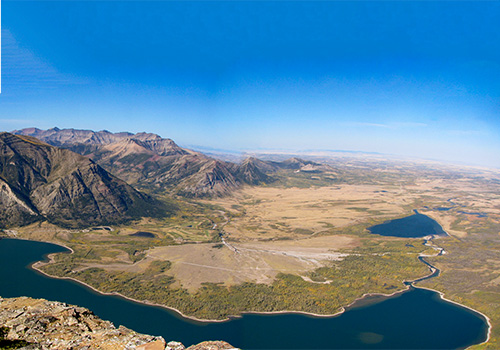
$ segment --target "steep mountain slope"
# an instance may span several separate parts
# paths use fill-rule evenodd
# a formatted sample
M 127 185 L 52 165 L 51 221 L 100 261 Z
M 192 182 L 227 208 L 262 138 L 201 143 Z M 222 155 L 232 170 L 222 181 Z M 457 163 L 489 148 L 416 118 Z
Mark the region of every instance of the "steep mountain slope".
M 173 192 L 184 196 L 191 197 L 217 196 L 226 194 L 238 186 L 237 182 L 230 170 L 228 163 L 217 161 L 198 153 L 190 153 L 177 146 L 173 141 L 169 140 L 172 144 L 164 148 L 166 142 L 149 141 L 140 141 L 136 139 L 126 139 L 118 142 L 106 145 L 89 156 L 94 160 L 114 174 L 131 184 L 157 192 Z
M 137 191 L 123 181 L 115 177 L 89 159 L 73 152 L 45 144 L 32 137 L 18 136 L 8 133 L 0 133 L 0 203 L 4 210 L 0 211 L 0 226 L 19 225 L 45 219 L 53 223 L 65 226 L 83 226 L 116 223 L 143 216 L 159 216 L 167 214 L 164 205 Z
M 271 162 L 265 162 L 255 158 L 249 157 L 240 164 L 235 166 L 234 169 L 235 177 L 242 182 L 253 185 L 258 185 L 264 183 L 269 183 L 273 181 L 272 177 L 269 176 L 265 173 L 273 173 L 277 171 L 278 165 L 274 164 Z
M 179 190 L 179 194 L 186 196 L 196 196 L 198 197 L 229 194 L 233 190 L 237 188 L 239 184 L 230 169 L 230 164 L 225 162 L 211 159 L 208 159 L 201 162 L 201 167 L 196 172 L 182 180 L 177 187 Z

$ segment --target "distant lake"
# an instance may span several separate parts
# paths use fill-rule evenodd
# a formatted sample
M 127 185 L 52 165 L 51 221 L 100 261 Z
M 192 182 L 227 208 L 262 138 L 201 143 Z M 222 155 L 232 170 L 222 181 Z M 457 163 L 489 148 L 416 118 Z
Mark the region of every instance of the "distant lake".
M 26 296 L 55 300 L 78 305 L 88 308 L 101 318 L 112 321 L 116 326 L 123 325 L 138 332 L 163 336 L 167 341 L 174 340 L 181 341 L 186 346 L 206 340 L 224 340 L 239 348 L 250 349 L 449 349 L 462 348 L 485 341 L 487 334 L 487 324 L 481 315 L 468 309 L 442 300 L 436 292 L 414 288 L 390 298 L 372 297 L 356 305 L 337 317 L 320 318 L 296 314 L 281 314 L 267 315 L 247 314 L 242 317 L 227 322 L 215 323 L 194 322 L 166 309 L 129 301 L 121 297 L 102 295 L 74 281 L 49 278 L 27 267 L 49 253 L 67 251 L 63 247 L 46 243 L 2 238 L 0 242 L 0 297 Z
M 437 222 L 428 216 L 421 214 L 416 210 L 414 210 L 415 214 L 407 217 L 391 220 L 381 224 L 373 226 L 367 229 L 372 233 L 385 236 L 389 236 L 409 238 L 414 238 L 423 237 L 431 235 L 435 235 L 446 236 L 447 234 Z

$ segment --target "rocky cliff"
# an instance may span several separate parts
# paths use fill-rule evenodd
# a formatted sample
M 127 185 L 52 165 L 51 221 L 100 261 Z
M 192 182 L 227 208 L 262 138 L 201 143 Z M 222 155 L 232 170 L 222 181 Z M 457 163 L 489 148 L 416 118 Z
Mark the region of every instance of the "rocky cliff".
M 148 196 L 139 192 L 123 181 L 112 175 L 88 158 L 65 149 L 61 149 L 44 143 L 35 138 L 4 133 L 0 133 L 0 204 L 2 208 L 0 212 L 0 228 L 12 225 L 23 225 L 39 220 L 45 220 L 63 226 L 77 226 L 119 223 L 134 218 L 146 216 L 160 216 L 168 214 L 164 205 Z
M 178 342 L 172 341 L 167 344 L 163 338 L 137 333 L 123 326 L 116 328 L 111 322 L 102 320 L 87 309 L 63 303 L 24 297 L 4 299 L 0 297 L 0 348 L 20 348 L 28 350 L 34 349 L 53 350 L 79 349 L 84 350 L 100 349 L 105 350 L 165 350 L 184 350 L 185 346 Z M 222 341 L 209 342 L 191 346 L 186 350 L 212 350 L 235 349 L 229 344 Z

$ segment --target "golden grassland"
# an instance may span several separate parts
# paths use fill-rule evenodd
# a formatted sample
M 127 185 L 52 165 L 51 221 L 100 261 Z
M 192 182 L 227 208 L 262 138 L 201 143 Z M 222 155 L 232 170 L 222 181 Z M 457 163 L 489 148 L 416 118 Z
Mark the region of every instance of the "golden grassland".
M 401 283 L 428 274 L 428 269 L 417 260 L 418 255 L 430 253 L 430 249 L 422 245 L 423 239 L 404 239 L 371 235 L 366 228 L 390 219 L 411 215 L 413 208 L 433 218 L 441 224 L 450 237 L 438 239 L 437 244 L 445 248 L 447 254 L 428 259 L 443 272 L 440 277 L 424 281 L 420 285 L 444 292 L 446 297 L 482 312 L 490 318 L 493 327 L 490 342 L 476 348 L 500 348 L 500 173 L 491 170 L 454 168 L 425 164 L 374 162 L 361 162 L 356 160 L 340 164 L 329 174 L 289 173 L 279 181 L 267 186 L 246 187 L 228 197 L 199 201 L 181 201 L 176 216 L 164 219 L 144 219 L 109 231 L 102 228 L 90 228 L 86 230 L 66 230 L 42 222 L 16 230 L 19 237 L 56 242 L 71 247 L 75 253 L 58 255 L 53 263 L 42 268 L 50 274 L 75 278 L 106 292 L 118 292 L 139 300 L 146 300 L 176 308 L 187 315 L 208 319 L 220 319 L 246 311 L 269 311 L 292 310 L 331 315 L 365 293 L 392 293 L 405 287 Z M 155 238 L 131 236 L 135 232 L 150 232 Z
M 226 285 L 233 285 L 248 282 L 271 284 L 279 273 L 283 273 L 306 276 L 319 267 L 325 266 L 334 261 L 342 260 L 346 254 L 340 253 L 340 249 L 356 246 L 355 239 L 345 236 L 330 236 L 328 237 L 315 237 L 291 241 L 280 241 L 245 243 L 230 243 L 233 249 L 229 249 L 222 244 L 213 244 L 209 243 L 190 245 L 157 247 L 148 251 L 146 259 L 159 260 L 169 260 L 173 265 L 171 272 L 183 287 L 195 292 L 203 283 L 222 283 Z

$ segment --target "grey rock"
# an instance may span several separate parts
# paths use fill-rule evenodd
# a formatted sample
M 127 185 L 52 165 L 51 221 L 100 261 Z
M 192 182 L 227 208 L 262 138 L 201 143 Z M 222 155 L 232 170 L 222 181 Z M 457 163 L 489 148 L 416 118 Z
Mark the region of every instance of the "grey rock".
M 75 350 L 107 350 L 122 349 L 131 350 L 139 348 L 148 349 L 156 349 L 160 344 L 163 350 L 165 343 L 164 338 L 137 333 L 125 327 L 121 326 L 117 329 L 111 322 L 100 319 L 87 309 L 56 302 L 52 302 L 42 299 L 33 299 L 25 297 L 0 299 L 0 324 L 10 328 L 6 340 L 23 340 L 32 343 L 22 349 L 31 350 L 37 349 L 50 350 L 70 349 Z M 197 348 L 190 348 L 200 350 L 210 350 L 229 349 L 233 347 L 224 342 L 204 342 Z M 169 342 L 165 349 L 174 350 L 185 350 L 181 342 Z M 87 325 L 92 324 L 92 329 Z
M 185 347 L 182 343 L 174 341 L 169 341 L 171 342 L 167 343 L 165 350 L 184 350 L 185 348 Z

